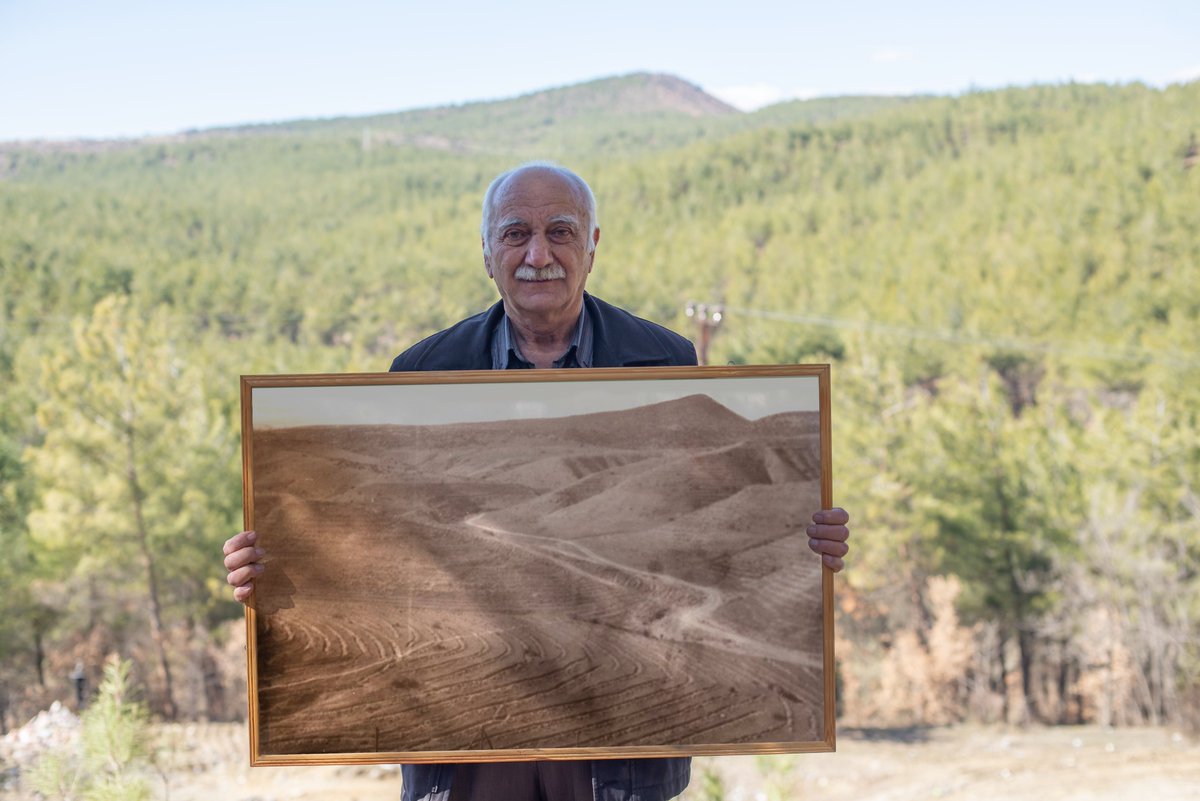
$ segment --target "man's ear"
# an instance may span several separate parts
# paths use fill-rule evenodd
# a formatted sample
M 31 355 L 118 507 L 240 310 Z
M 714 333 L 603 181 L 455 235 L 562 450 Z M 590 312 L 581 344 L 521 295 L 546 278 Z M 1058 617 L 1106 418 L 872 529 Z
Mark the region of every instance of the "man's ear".
M 490 259 L 486 247 L 486 243 L 481 236 L 481 248 L 483 251 L 483 260 L 484 266 L 489 278 L 494 278 L 493 270 L 490 263 Z
M 595 250 L 600 239 L 600 230 L 597 226 L 593 232 L 592 239 L 593 237 L 593 247 L 589 257 L 588 272 L 590 273 L 594 264 Z

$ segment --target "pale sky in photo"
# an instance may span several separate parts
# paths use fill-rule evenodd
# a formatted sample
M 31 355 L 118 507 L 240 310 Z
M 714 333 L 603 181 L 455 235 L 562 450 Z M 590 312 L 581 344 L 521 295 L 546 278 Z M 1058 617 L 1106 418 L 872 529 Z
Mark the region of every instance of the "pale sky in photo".
M 788 99 L 843 94 L 959 93 L 967 90 L 1067 81 L 1142 82 L 1157 86 L 1200 78 L 1200 0 L 1124 2 L 766 2 L 611 2 L 600 3 L 370 2 L 105 0 L 0 0 L 0 140 L 136 136 L 243 123 L 385 112 L 499 98 L 635 71 L 668 72 L 745 109 Z
M 345 424 L 437 425 L 451 423 L 559 417 L 596 412 L 622 410 L 704 393 L 749 420 L 785 411 L 819 411 L 819 380 L 812 376 L 760 378 L 587 381 L 509 382 L 483 384 L 417 384 L 287 388 L 258 386 L 252 389 L 253 424 L 256 428 Z

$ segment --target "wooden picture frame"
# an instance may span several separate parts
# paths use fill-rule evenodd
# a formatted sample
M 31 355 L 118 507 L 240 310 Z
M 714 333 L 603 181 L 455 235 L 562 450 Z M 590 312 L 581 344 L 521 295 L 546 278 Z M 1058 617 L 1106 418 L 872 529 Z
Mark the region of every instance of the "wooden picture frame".
M 808 548 L 806 528 L 814 511 L 832 506 L 829 365 L 790 365 L 259 376 L 241 377 L 245 526 L 257 532 L 266 567 L 246 611 L 251 764 L 258 765 L 462 762 L 832 751 L 834 744 L 833 575 Z

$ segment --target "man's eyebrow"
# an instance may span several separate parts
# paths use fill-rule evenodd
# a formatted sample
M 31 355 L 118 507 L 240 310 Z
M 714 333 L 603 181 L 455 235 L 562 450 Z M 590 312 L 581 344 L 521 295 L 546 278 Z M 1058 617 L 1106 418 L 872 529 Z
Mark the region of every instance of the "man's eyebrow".
M 562 215 L 556 215 L 550 218 L 549 222 L 551 225 L 564 223 L 569 225 L 574 228 L 579 228 L 579 219 L 573 215 L 564 214 Z
M 523 218 L 516 216 L 511 216 L 502 219 L 496 223 L 495 227 L 498 231 L 515 225 L 527 225 L 527 222 Z

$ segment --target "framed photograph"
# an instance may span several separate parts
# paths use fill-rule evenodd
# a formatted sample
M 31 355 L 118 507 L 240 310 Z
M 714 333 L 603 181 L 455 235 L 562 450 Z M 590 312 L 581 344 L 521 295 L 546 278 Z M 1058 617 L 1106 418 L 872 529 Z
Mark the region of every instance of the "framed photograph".
M 834 746 L 832 574 L 808 547 L 806 529 L 815 511 L 832 506 L 829 367 L 825 365 L 256 376 L 242 377 L 245 525 L 258 532 L 266 566 L 247 611 L 251 760 L 254 765 L 496 761 L 830 751 Z

